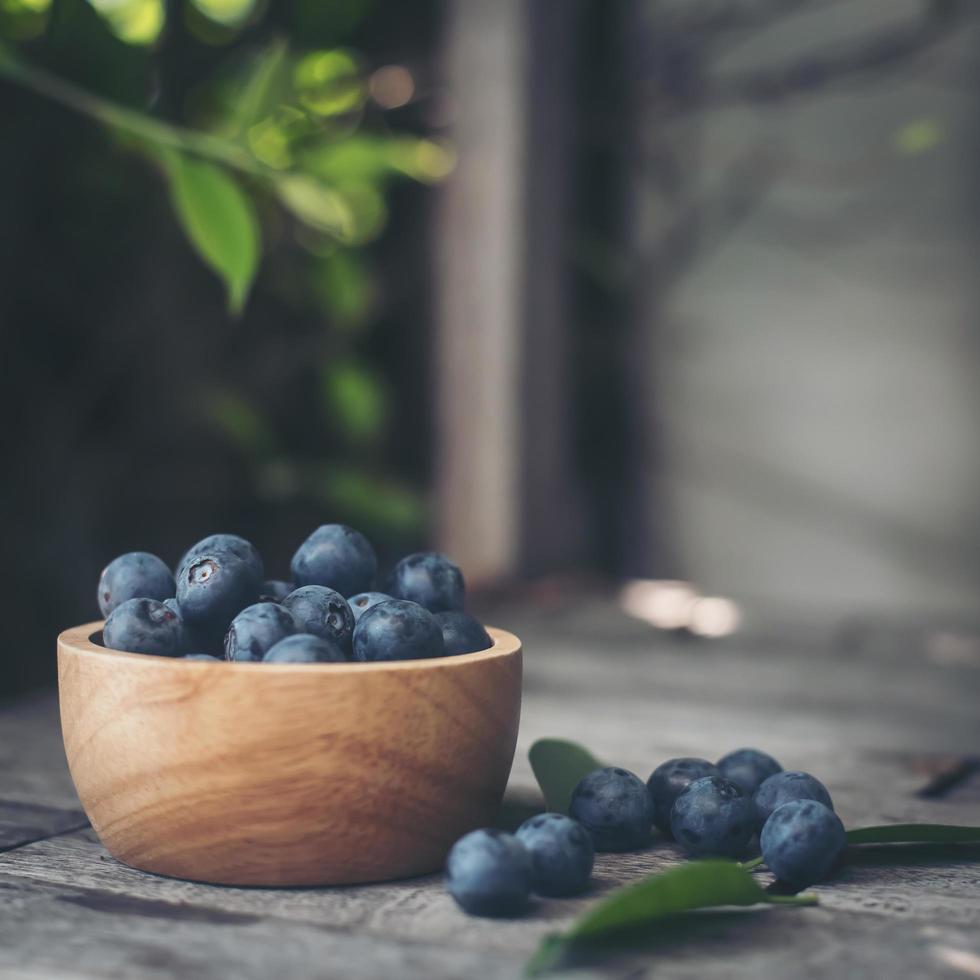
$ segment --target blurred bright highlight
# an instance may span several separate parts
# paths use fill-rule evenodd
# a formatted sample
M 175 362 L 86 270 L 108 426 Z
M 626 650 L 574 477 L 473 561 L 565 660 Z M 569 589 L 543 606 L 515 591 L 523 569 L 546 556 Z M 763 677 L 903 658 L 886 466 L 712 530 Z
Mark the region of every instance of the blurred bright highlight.
M 149 45 L 154 43 L 162 32 L 166 19 L 166 12 L 162 0 L 89 0 L 91 5 L 103 19 L 114 35 L 126 43 L 136 45 Z
M 393 109 L 406 105 L 413 98 L 415 91 L 415 85 L 412 75 L 408 70 L 401 66 L 392 65 L 380 68 L 371 75 L 369 82 L 369 88 L 371 95 L 377 104 L 386 109 Z

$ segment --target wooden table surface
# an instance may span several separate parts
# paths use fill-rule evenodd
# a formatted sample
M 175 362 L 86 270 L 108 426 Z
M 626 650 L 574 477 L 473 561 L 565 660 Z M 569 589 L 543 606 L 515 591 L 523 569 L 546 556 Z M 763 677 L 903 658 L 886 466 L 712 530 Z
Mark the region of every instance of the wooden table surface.
M 593 891 L 581 899 L 542 902 L 523 920 L 502 922 L 466 918 L 445 893 L 438 876 L 385 885 L 287 890 L 223 888 L 154 877 L 122 866 L 107 855 L 81 814 L 63 758 L 55 695 L 45 694 L 0 708 L 0 978 L 123 978 L 418 977 L 513 978 L 544 933 L 563 927 L 594 898 L 619 883 L 681 861 L 673 845 L 658 844 L 639 854 L 598 856 Z M 873 644 L 848 652 L 798 641 L 683 642 L 658 636 L 597 600 L 547 614 L 525 610 L 497 611 L 493 621 L 523 635 L 526 649 L 525 703 L 510 791 L 518 798 L 534 792 L 525 751 L 536 737 L 561 736 L 583 740 L 598 756 L 647 776 L 659 762 L 678 754 L 717 757 L 735 747 L 754 744 L 775 754 L 786 767 L 810 770 L 828 784 L 846 826 L 908 820 L 980 824 L 980 782 L 962 779 L 934 800 L 917 795 L 931 778 L 980 750 L 980 660 L 972 653 L 932 656 L 918 644 Z M 709 913 L 663 931 L 645 946 L 590 960 L 566 975 L 580 977 L 980 977 L 980 848 L 971 846 L 905 850 L 901 863 L 880 847 L 849 862 L 833 881 L 818 887 L 820 907 Z

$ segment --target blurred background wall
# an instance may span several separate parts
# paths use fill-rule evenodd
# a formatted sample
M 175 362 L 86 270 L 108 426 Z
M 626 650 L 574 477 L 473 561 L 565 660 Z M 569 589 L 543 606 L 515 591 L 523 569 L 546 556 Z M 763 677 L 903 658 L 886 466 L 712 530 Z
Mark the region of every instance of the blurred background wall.
M 640 0 L 331 2 L 6 0 L 0 6 L 0 181 L 4 442 L 2 591 L 9 624 L 0 689 L 8 694 L 51 681 L 55 631 L 94 616 L 97 572 L 118 552 L 145 548 L 171 560 L 209 531 L 236 531 L 256 540 L 273 574 L 285 575 L 293 548 L 317 522 L 342 519 L 371 535 L 386 561 L 417 546 L 445 547 L 481 587 L 577 570 L 594 582 L 681 578 L 738 603 L 748 624 L 776 621 L 833 630 L 853 620 L 980 620 L 980 419 L 976 301 L 978 16 L 973 4 L 951 0 Z M 229 314 L 230 281 L 246 269 L 236 225 L 255 228 L 260 251 L 241 314 Z M 172 154 L 213 167 L 190 207 Z M 166 153 L 140 120 L 163 120 L 179 138 Z M 222 145 L 184 145 L 202 132 Z

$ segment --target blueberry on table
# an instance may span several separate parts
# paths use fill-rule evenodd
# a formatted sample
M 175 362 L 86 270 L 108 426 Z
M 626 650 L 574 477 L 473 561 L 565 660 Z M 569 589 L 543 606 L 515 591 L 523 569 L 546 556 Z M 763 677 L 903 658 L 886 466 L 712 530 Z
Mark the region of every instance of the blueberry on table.
M 240 536 L 232 534 L 213 534 L 199 541 L 186 551 L 177 566 L 179 568 L 186 564 L 190 558 L 208 554 L 214 551 L 225 552 L 230 552 L 243 561 L 252 569 L 257 581 L 261 583 L 264 577 L 264 564 L 258 551 L 252 543 Z
M 273 602 L 260 602 L 247 607 L 233 619 L 224 639 L 225 659 L 233 661 L 261 661 L 270 648 L 286 637 L 296 632 L 296 623 L 290 611 L 283 606 Z
M 371 591 L 366 591 L 352 596 L 347 600 L 354 616 L 355 622 L 360 619 L 361 615 L 369 609 L 380 602 L 387 601 L 394 598 L 386 593 Z
M 192 556 L 182 565 L 178 573 L 176 598 L 182 617 L 186 623 L 207 633 L 223 635 L 236 614 L 256 601 L 260 584 L 253 566 L 233 552 L 226 550 L 215 550 L 206 553 Z
M 568 896 L 582 892 L 589 883 L 594 860 L 594 845 L 588 831 L 578 821 L 559 813 L 543 813 L 531 817 L 518 828 L 515 836 L 530 853 L 533 869 L 532 889 L 539 894 L 553 897 Z
M 463 910 L 472 915 L 501 917 L 519 915 L 526 909 L 533 878 L 532 859 L 524 845 L 514 836 L 495 829 L 475 830 L 456 842 L 449 854 L 446 869 L 446 884 L 448 891 Z
M 331 524 L 319 526 L 300 546 L 291 561 L 291 572 L 297 586 L 314 585 L 325 586 L 348 596 L 371 589 L 377 572 L 377 560 L 373 547 L 361 533 L 345 525 Z
M 164 562 L 155 555 L 144 552 L 130 552 L 115 558 L 102 571 L 98 585 L 98 603 L 102 616 L 106 617 L 118 606 L 132 598 L 147 598 L 162 601 L 175 595 L 175 583 L 173 574 Z
M 132 598 L 116 607 L 109 615 L 103 626 L 103 643 L 108 648 L 127 652 L 151 654 L 166 656 L 178 656 L 181 651 L 181 621 L 178 615 L 160 601 L 146 598 Z
M 810 774 L 798 771 L 783 771 L 767 778 L 756 791 L 753 797 L 757 815 L 757 827 L 761 829 L 772 812 L 782 805 L 795 800 L 813 800 L 822 804 L 830 810 L 834 809 L 831 797 L 825 786 Z
M 259 598 L 259 602 L 280 602 L 291 592 L 296 588 L 292 583 L 279 580 L 265 580 L 260 587 Z
M 653 819 L 653 804 L 645 783 L 631 772 L 620 768 L 609 767 L 595 770 L 584 777 L 574 788 L 569 807 L 569 815 L 583 825 L 591 835 L 596 851 L 626 851 L 641 848 L 647 844 Z
M 814 800 L 794 800 L 776 808 L 766 822 L 760 836 L 760 845 L 764 861 L 780 882 L 799 889 L 824 879 L 836 864 L 846 845 L 846 834 L 842 823 L 836 814 L 822 803 Z
M 755 832 L 755 809 L 751 798 L 733 781 L 721 776 L 706 776 L 693 781 L 675 800 L 671 813 L 671 829 L 674 837 L 691 856 L 713 856 L 737 858 L 743 856 Z
M 433 614 L 442 632 L 445 655 L 457 655 L 489 649 L 493 642 L 483 625 L 471 615 L 460 611 L 445 611 Z
M 461 570 L 443 554 L 432 552 L 411 554 L 398 562 L 391 573 L 387 590 L 393 597 L 418 603 L 432 612 L 463 610 L 465 586 Z
M 355 660 L 364 662 L 425 659 L 443 656 L 443 642 L 442 633 L 433 615 L 418 604 L 409 601 L 393 599 L 377 604 L 362 614 L 355 627 L 353 637 L 353 654 Z
M 333 641 L 304 633 L 298 633 L 284 638 L 270 648 L 263 658 L 263 663 L 335 663 L 347 661 L 346 652 Z
M 181 659 L 196 661 L 222 662 L 219 658 L 205 653 L 190 653 L 188 654 L 184 654 Z
M 782 765 L 770 755 L 753 748 L 741 748 L 726 755 L 715 764 L 722 775 L 739 785 L 745 793 L 751 795 L 765 779 L 783 769 Z
M 310 585 L 297 588 L 282 600 L 282 607 L 293 616 L 298 631 L 311 634 L 332 641 L 345 651 L 350 651 L 354 624 L 354 615 L 346 599 L 339 592 L 324 586 Z
M 654 806 L 654 824 L 664 835 L 671 836 L 670 821 L 671 810 L 676 799 L 696 779 L 712 775 L 721 775 L 716 766 L 705 759 L 689 757 L 682 757 L 669 760 L 657 767 L 648 779 L 647 784 Z

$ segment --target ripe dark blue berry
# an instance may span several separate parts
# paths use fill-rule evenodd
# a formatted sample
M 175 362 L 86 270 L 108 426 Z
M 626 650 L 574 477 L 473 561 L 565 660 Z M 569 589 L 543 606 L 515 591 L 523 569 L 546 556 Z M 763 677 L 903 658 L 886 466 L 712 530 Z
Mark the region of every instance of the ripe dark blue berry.
M 189 559 L 216 551 L 221 552 L 230 552 L 240 559 L 252 570 L 257 583 L 261 583 L 264 577 L 264 564 L 258 551 L 253 544 L 239 535 L 218 533 L 210 535 L 194 544 L 187 550 L 178 563 L 178 569 L 187 564 Z
M 207 634 L 223 636 L 232 620 L 239 611 L 256 601 L 261 580 L 256 578 L 254 567 L 230 551 L 215 551 L 190 557 L 179 569 L 177 584 L 177 600 L 181 615 L 185 622 Z
M 116 607 L 109 615 L 103 627 L 103 642 L 107 648 L 129 652 L 171 656 L 178 656 L 181 651 L 181 622 L 179 616 L 158 600 L 143 598 L 132 598 Z
M 369 590 L 373 584 L 377 571 L 377 559 L 373 548 L 364 536 L 350 527 L 339 524 L 321 525 L 311 533 L 295 553 L 291 565 L 292 574 L 297 586 L 312 585 L 326 586 L 346 596 Z
M 465 587 L 461 570 L 444 555 L 433 552 L 410 554 L 395 565 L 389 580 L 388 591 L 393 597 L 418 603 L 432 612 L 463 610 Z
M 361 615 L 354 630 L 353 641 L 353 659 L 360 661 L 383 661 L 424 659 L 443 656 L 443 644 L 442 633 L 432 614 L 416 603 L 392 599 L 375 605 Z
M 260 602 L 247 607 L 233 619 L 224 640 L 224 651 L 226 660 L 260 662 L 270 648 L 286 637 L 296 632 L 296 623 L 290 611 L 283 606 L 273 602 Z
M 782 805 L 795 800 L 813 800 L 822 804 L 830 810 L 834 809 L 831 797 L 825 786 L 810 774 L 798 771 L 783 771 L 775 774 L 766 779 L 756 791 L 753 797 L 757 815 L 757 827 L 761 829 L 772 812 Z
M 291 583 L 278 580 L 265 580 L 260 587 L 259 602 L 281 602 L 288 594 L 294 590 L 295 586 Z
M 704 759 L 688 757 L 682 757 L 669 760 L 657 767 L 648 779 L 647 784 L 654 806 L 654 823 L 663 834 L 671 837 L 670 820 L 671 810 L 676 799 L 694 780 L 707 776 L 720 774 L 716 766 Z
M 102 616 L 106 617 L 118 606 L 132 598 L 148 598 L 162 601 L 175 595 L 175 583 L 173 574 L 163 561 L 155 555 L 144 552 L 130 552 L 116 558 L 106 566 L 101 575 L 98 586 L 98 603 Z
M 217 652 L 221 650 L 223 638 L 207 631 L 206 629 L 195 628 L 180 617 L 180 610 L 176 598 L 165 599 L 163 604 L 181 618 L 181 629 L 180 650 L 190 653 L 206 653 L 210 651 Z M 212 652 L 206 655 L 213 656 Z
M 354 616 L 355 622 L 360 619 L 361 615 L 369 609 L 380 602 L 387 601 L 394 598 L 387 594 L 373 591 L 369 591 L 360 593 L 350 597 L 348 601 Z
M 282 600 L 282 606 L 292 614 L 299 632 L 312 634 L 335 643 L 349 654 L 354 628 L 354 615 L 349 605 L 342 595 L 333 589 L 317 585 L 310 585 L 297 588 Z
M 446 611 L 433 614 L 442 631 L 445 655 L 459 655 L 489 649 L 493 642 L 483 625 L 471 615 L 460 611 Z
M 346 652 L 333 641 L 308 634 L 294 634 L 283 639 L 270 648 L 263 658 L 263 663 L 330 663 L 343 662 L 347 660 Z
M 569 815 L 582 824 L 590 834 L 597 851 L 625 851 L 640 848 L 647 844 L 653 817 L 653 804 L 646 786 L 635 774 L 620 768 L 601 768 L 590 773 L 581 780 L 574 789 L 569 806 Z
M 671 814 L 671 829 L 674 837 L 688 853 L 694 856 L 710 855 L 736 858 L 743 855 L 755 831 L 755 810 L 752 801 L 735 782 L 720 776 L 707 776 L 693 781 L 675 800 Z
M 728 754 L 718 761 L 717 766 L 722 775 L 739 785 L 745 793 L 751 796 L 766 778 L 783 770 L 782 765 L 770 755 L 753 748 L 742 748 Z
M 449 854 L 446 869 L 446 881 L 447 889 L 460 907 L 469 914 L 484 916 L 517 916 L 526 909 L 533 878 L 532 860 L 526 848 L 514 836 L 494 829 L 472 831 L 456 842 Z
M 516 837 L 527 849 L 531 857 L 534 874 L 532 888 L 538 894 L 557 897 L 578 894 L 588 886 L 594 860 L 594 845 L 588 832 L 578 821 L 559 813 L 545 813 L 533 816 L 522 824 L 516 832 Z
M 841 821 L 832 810 L 816 800 L 796 800 L 781 805 L 771 813 L 762 830 L 760 844 L 764 861 L 779 881 L 798 889 L 820 881 L 827 876 L 839 859 L 846 845 L 846 834 Z

